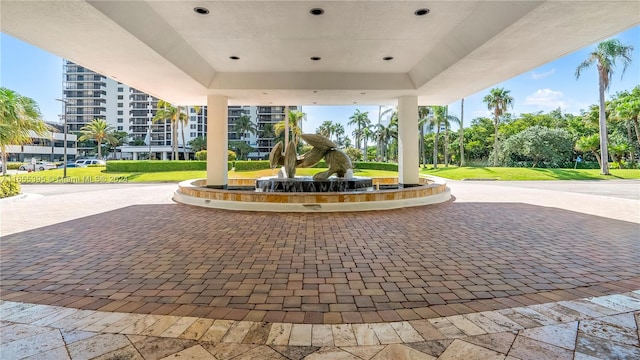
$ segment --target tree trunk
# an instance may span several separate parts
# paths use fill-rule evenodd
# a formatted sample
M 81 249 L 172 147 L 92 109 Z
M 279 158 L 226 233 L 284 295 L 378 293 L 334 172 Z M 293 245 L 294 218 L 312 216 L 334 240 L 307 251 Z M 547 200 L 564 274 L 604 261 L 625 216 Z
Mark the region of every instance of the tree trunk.
M 605 92 L 604 80 L 599 76 L 599 106 L 600 104 L 599 113 L 599 124 L 600 138 L 601 164 L 601 175 L 609 175 L 608 154 L 608 135 L 606 119 L 605 106 L 605 101 L 604 90 Z
M 7 172 L 7 155 L 6 150 L 3 145 L 1 151 L 2 169 L 2 175 L 5 176 L 6 176 Z
M 449 138 L 448 133 L 449 135 L 448 128 L 448 127 L 445 123 L 445 136 L 444 155 L 445 167 L 448 168 L 449 163 L 448 154 Z
M 639 127 L 638 118 L 636 115 L 636 117 L 631 120 L 633 120 L 634 128 L 635 130 L 638 143 L 639 145 L 640 143 L 640 132 Z
M 100 160 L 102 159 L 101 150 L 101 142 L 102 141 L 98 140 L 97 145 L 98 145 L 97 149 L 98 153 L 98 159 Z
M 464 98 L 462 98 L 461 101 L 461 106 L 460 127 L 460 167 L 463 167 L 465 162 L 464 157 L 464 104 Z
M 181 134 L 183 146 L 183 156 L 184 160 L 188 160 L 187 150 L 186 147 L 184 129 L 184 125 L 185 125 L 182 121 L 181 123 Z M 187 115 L 188 113 L 188 107 L 187 109 Z
M 494 157 L 493 166 L 496 167 L 498 166 L 498 120 L 498 116 L 496 113 L 494 120 L 494 127 L 495 131 L 494 136 Z
M 597 151 L 596 149 L 595 151 L 593 151 L 594 154 L 600 167 L 601 169 L 602 167 L 602 163 L 600 155 Z
M 436 121 L 436 131 L 434 141 L 433 161 L 433 168 L 437 170 L 438 158 L 438 143 L 439 133 L 440 123 Z
M 177 120 L 174 124 L 174 125 L 172 128 L 172 135 L 173 139 L 172 139 L 174 155 L 173 153 L 173 160 L 178 160 L 178 146 L 177 142 L 178 138 L 177 134 L 178 132 L 177 125 L 178 127 L 178 123 Z
M 422 165 L 423 169 L 426 166 L 424 146 L 424 124 L 420 124 L 419 135 L 419 147 L 420 155 L 419 159 L 423 160 L 422 161 Z

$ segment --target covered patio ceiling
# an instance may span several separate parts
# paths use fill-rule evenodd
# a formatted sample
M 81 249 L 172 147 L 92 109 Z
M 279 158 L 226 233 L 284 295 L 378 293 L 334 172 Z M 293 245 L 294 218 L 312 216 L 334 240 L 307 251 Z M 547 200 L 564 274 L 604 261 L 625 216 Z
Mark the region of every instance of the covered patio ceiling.
M 535 1 L 531 0 L 499 1 L 178 1 L 2 1 L 0 6 L 2 31 L 65 58 L 160 98 L 182 105 L 205 104 L 207 95 L 226 95 L 230 104 L 301 104 L 305 105 L 394 104 L 398 96 L 417 96 L 420 105 L 446 104 L 498 83 L 640 23 L 640 1 Z

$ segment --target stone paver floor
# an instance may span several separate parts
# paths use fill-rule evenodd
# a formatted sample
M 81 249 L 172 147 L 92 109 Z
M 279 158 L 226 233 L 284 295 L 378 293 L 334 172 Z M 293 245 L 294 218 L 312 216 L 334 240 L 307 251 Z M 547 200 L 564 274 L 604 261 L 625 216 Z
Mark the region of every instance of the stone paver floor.
M 238 213 L 170 204 L 168 197 L 154 195 L 152 187 L 49 196 L 2 206 L 2 218 L 42 219 L 44 227 L 27 220 L 22 228 L 14 222 L 2 227 L 0 304 L 0 356 L 51 358 L 157 359 L 162 358 L 245 358 L 410 359 L 507 358 L 511 359 L 600 358 L 638 358 L 638 292 L 640 288 L 639 223 L 602 215 L 604 205 L 617 204 L 609 198 L 583 195 L 460 184 L 461 192 L 451 191 L 457 200 L 440 205 L 379 212 L 331 214 Z M 492 191 L 514 197 L 514 201 L 485 201 Z M 633 200 L 618 199 L 623 206 L 609 212 L 637 207 Z M 61 201 L 69 205 L 68 211 L 59 211 Z M 638 217 L 626 210 L 623 219 Z M 468 188 L 485 192 L 465 193 Z
M 144 315 L 71 309 L 62 307 L 5 301 L 0 304 L 3 316 L 0 326 L 2 360 L 19 359 L 350 359 L 358 360 L 409 359 L 640 359 L 640 291 L 622 294 L 437 318 L 426 320 L 401 321 L 370 324 L 302 324 L 237 321 L 163 315 Z

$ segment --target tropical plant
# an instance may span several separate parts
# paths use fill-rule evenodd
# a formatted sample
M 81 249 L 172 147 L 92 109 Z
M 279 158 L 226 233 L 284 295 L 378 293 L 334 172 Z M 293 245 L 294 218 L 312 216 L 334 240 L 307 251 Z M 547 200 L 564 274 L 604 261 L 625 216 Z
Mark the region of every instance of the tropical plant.
M 461 167 L 465 166 L 464 151 L 464 98 L 462 98 L 461 101 L 461 112 L 459 124 L 459 129 L 460 135 L 459 133 L 460 151 L 460 157 L 459 166 Z
M 601 157 L 598 151 L 600 145 L 599 134 L 594 134 L 590 136 L 584 136 L 579 139 L 578 140 L 575 145 L 575 150 L 583 152 L 591 152 L 596 158 L 601 169 L 603 168 L 602 161 Z
M 335 123 L 337 124 L 333 124 L 333 135 L 335 135 L 335 141 L 339 146 L 343 146 L 344 140 L 343 142 L 343 137 L 345 134 L 345 129 L 343 125 L 339 123 Z
M 316 129 L 316 133 L 326 137 L 326 138 L 331 139 L 334 130 L 334 126 L 333 122 L 329 121 L 323 121 L 320 126 Z
M 11 145 L 29 144 L 32 140 L 32 134 L 43 136 L 47 134 L 51 129 L 43 122 L 38 105 L 33 99 L 21 95 L 14 91 L 0 86 L 0 143 L 2 174 L 6 176 L 7 152 L 7 147 Z
M 248 155 L 253 149 L 250 145 L 243 141 L 233 141 L 229 143 L 229 149 L 235 151 L 239 160 L 247 160 Z
M 188 159 L 187 144 L 185 140 L 185 128 L 189 122 L 189 107 L 186 108 L 187 113 L 181 113 L 181 108 L 182 107 L 178 106 L 177 110 L 180 114 L 179 119 L 181 131 L 181 135 L 183 147 L 183 159 L 186 160 Z M 193 106 L 192 109 L 194 109 L 195 113 L 201 113 L 201 106 Z
M 157 110 L 156 114 L 152 120 L 152 122 L 168 122 L 170 123 L 172 138 L 171 143 L 173 151 L 173 159 L 176 160 L 178 159 L 178 152 L 177 129 L 178 123 L 188 116 L 186 114 L 181 112 L 180 109 L 173 106 L 169 103 L 163 100 L 159 100 L 157 106 L 158 110 Z
M 430 108 L 426 106 L 418 106 L 418 116 L 419 138 L 419 148 L 420 158 L 422 162 L 423 167 L 426 166 L 427 160 L 425 141 L 425 127 L 428 123 L 430 121 L 429 117 L 430 113 Z
M 107 124 L 105 120 L 101 119 L 95 119 L 84 126 L 80 129 L 81 135 L 79 138 L 80 141 L 84 141 L 91 140 L 97 142 L 97 158 L 102 160 L 102 144 L 104 140 L 110 144 L 117 144 L 118 140 L 113 134 L 113 127 Z
M 626 69 L 631 62 L 632 46 L 623 44 L 617 39 L 612 39 L 601 42 L 597 45 L 596 49 L 589 54 L 588 58 L 577 67 L 575 72 L 576 78 L 579 78 L 583 70 L 591 67 L 591 65 L 596 64 L 598 72 L 599 90 L 599 126 L 601 157 L 601 173 L 609 176 L 607 136 L 608 135 L 605 111 L 605 97 L 604 93 L 608 88 L 612 78 L 616 62 L 619 58 L 623 63 L 623 68 L 621 76 L 623 76 Z
M 255 124 L 249 116 L 243 114 L 236 119 L 234 125 L 234 131 L 240 135 L 241 139 L 245 139 L 247 137 L 251 134 L 257 134 L 258 130 Z
M 196 152 L 207 149 L 207 141 L 206 137 L 205 137 L 200 136 L 193 139 L 188 143 L 192 150 L 192 151 Z
M 499 145 L 498 136 L 500 116 L 503 116 L 506 112 L 509 106 L 513 107 L 514 99 L 509 95 L 510 91 L 502 88 L 493 88 L 488 95 L 485 96 L 483 100 L 487 105 L 488 109 L 493 111 L 494 119 L 494 154 L 493 165 L 498 166 L 498 157 Z
M 347 147 L 344 151 L 347 156 L 349 157 L 352 162 L 359 161 L 361 161 L 363 156 L 361 150 L 353 147 Z
M 306 114 L 300 111 L 295 110 L 291 110 L 288 115 L 289 125 L 289 129 L 291 137 L 291 141 L 294 141 L 297 145 L 299 137 L 302 133 L 301 126 L 302 121 L 306 118 Z M 285 120 L 282 120 L 274 125 L 274 132 L 277 137 L 285 131 Z
M 519 160 L 528 160 L 532 161 L 532 167 L 537 167 L 539 163 L 544 162 L 552 163 L 556 167 L 564 161 L 570 158 L 573 143 L 569 133 L 563 129 L 551 129 L 542 126 L 536 125 L 525 130 L 505 140 L 503 148 L 504 157 Z
M 348 119 L 350 119 L 347 125 L 354 125 L 357 127 L 353 132 L 357 148 L 361 150 L 361 141 L 363 137 L 363 129 L 371 125 L 371 121 L 368 117 L 368 112 L 362 112 L 358 109 L 356 109 L 353 115 Z
M 116 143 L 111 145 L 115 148 L 116 154 L 116 159 L 117 157 L 117 148 L 114 147 L 125 145 L 129 136 L 127 132 L 123 131 L 113 131 L 112 134 L 116 140 Z

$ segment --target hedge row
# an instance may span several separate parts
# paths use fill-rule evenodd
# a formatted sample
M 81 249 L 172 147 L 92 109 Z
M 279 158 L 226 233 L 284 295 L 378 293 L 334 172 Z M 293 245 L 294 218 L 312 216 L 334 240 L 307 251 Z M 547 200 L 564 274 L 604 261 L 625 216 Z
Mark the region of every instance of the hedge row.
M 206 170 L 206 161 L 175 161 L 165 160 L 167 161 L 147 160 L 120 160 L 116 161 L 107 161 L 106 172 L 148 172 L 179 171 Z M 235 167 L 235 171 L 251 171 L 269 169 L 270 165 L 268 160 L 259 160 L 255 161 L 242 161 L 228 162 L 228 169 Z M 355 162 L 353 164 L 356 169 L 366 169 L 395 171 L 399 170 L 397 164 L 370 162 Z M 327 168 L 326 162 L 323 160 L 314 166 L 314 168 Z
M 364 170 L 364 169 L 375 170 L 398 171 L 398 165 L 394 163 L 369 162 L 353 162 L 354 168 Z
M 106 169 L 107 172 L 151 172 L 174 171 L 183 171 L 206 170 L 206 161 L 175 161 L 165 160 L 161 161 L 151 160 L 153 161 L 145 160 L 120 160 L 118 161 L 108 161 Z

